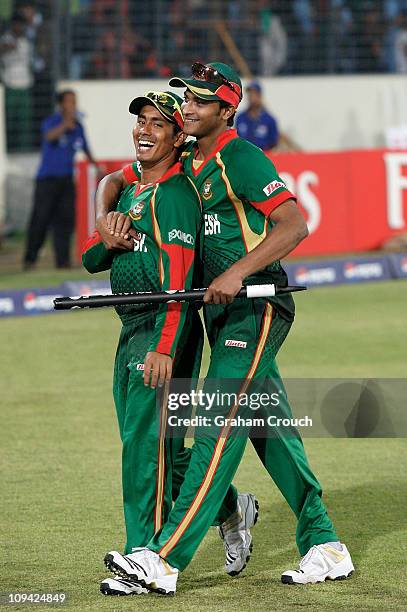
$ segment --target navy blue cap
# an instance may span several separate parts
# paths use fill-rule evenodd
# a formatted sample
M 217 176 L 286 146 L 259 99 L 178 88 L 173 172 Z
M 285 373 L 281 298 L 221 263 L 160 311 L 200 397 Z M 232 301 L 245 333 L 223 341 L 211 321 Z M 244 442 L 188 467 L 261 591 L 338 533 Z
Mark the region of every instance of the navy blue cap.
M 252 90 L 254 90 L 260 93 L 262 92 L 262 88 L 259 82 L 257 81 L 251 81 L 246 87 L 246 89 L 247 91 Z

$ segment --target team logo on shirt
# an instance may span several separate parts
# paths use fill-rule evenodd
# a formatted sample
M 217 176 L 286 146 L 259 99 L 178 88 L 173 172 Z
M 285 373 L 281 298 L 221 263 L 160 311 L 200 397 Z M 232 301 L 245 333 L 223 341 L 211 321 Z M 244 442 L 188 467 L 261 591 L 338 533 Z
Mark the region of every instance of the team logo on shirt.
M 211 180 L 208 179 L 205 183 L 203 189 L 202 197 L 206 200 L 210 199 L 212 197 L 213 193 L 211 189 L 212 184 Z
M 146 202 L 144 200 L 137 202 L 133 208 L 129 210 L 129 215 L 133 220 L 137 220 L 141 219 L 143 210 Z
M 263 192 L 267 195 L 265 196 L 269 196 L 276 190 L 282 188 L 286 188 L 286 184 L 280 181 L 274 180 L 263 188 Z

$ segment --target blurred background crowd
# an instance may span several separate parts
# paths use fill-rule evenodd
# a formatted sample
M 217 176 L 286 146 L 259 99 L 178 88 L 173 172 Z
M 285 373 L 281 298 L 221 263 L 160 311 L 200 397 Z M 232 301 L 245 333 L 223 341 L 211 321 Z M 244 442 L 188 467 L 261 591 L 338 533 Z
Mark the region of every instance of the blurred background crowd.
M 243 76 L 374 73 L 384 72 L 407 73 L 407 0 L 152 0 L 145 2 L 134 0 L 0 0 L 0 78 L 5 86 L 9 151 L 33 150 L 39 146 L 39 123 L 53 109 L 55 84 L 62 79 L 129 79 L 143 77 L 165 77 L 171 74 L 188 74 L 192 61 L 216 57 L 235 64 Z

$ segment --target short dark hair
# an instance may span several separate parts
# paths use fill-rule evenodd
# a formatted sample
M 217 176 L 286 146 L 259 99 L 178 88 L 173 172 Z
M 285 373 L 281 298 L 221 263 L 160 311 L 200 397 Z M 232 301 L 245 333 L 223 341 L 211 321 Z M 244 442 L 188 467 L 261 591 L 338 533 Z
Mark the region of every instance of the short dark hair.
M 236 113 L 236 109 L 235 111 L 227 121 L 227 125 L 228 127 L 232 127 L 234 125 L 234 121 Z M 219 102 L 220 106 L 220 109 L 227 108 L 228 108 L 232 105 L 227 102 L 222 100 L 222 101 Z
M 64 89 L 66 90 L 62 90 L 56 93 L 56 102 L 60 105 L 63 101 L 66 95 L 67 95 L 71 94 L 76 95 L 76 92 L 74 90 L 70 89 Z

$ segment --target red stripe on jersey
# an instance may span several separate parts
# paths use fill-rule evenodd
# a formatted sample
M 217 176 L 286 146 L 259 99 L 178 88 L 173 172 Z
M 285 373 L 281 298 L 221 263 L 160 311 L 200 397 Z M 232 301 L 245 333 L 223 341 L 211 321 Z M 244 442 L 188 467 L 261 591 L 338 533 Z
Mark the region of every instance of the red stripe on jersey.
M 130 164 L 126 166 L 122 169 L 124 176 L 128 184 L 131 184 L 139 180 L 139 178 L 135 173 L 133 169 L 132 164 Z
M 82 249 L 82 254 L 83 254 L 91 248 L 102 241 L 102 239 L 98 231 L 95 229 L 91 236 L 89 236 L 83 244 Z
M 285 190 L 264 201 L 260 202 L 256 202 L 250 201 L 251 205 L 261 212 L 267 217 L 270 215 L 273 210 L 286 201 L 291 199 L 296 201 L 296 197 L 292 193 L 287 190 Z
M 169 303 L 160 339 L 157 345 L 156 351 L 165 354 L 170 355 L 172 346 L 178 329 L 181 315 L 182 304 L 178 302 L 178 303 Z
M 168 256 L 169 260 L 169 270 L 170 274 L 169 285 L 172 290 L 181 290 L 185 288 L 186 279 L 194 259 L 194 250 L 186 248 L 180 245 L 174 244 L 170 245 L 163 243 L 162 248 Z M 170 354 L 171 350 L 178 328 L 180 320 L 182 307 L 182 303 L 169 303 L 160 339 L 156 350 L 161 353 Z

